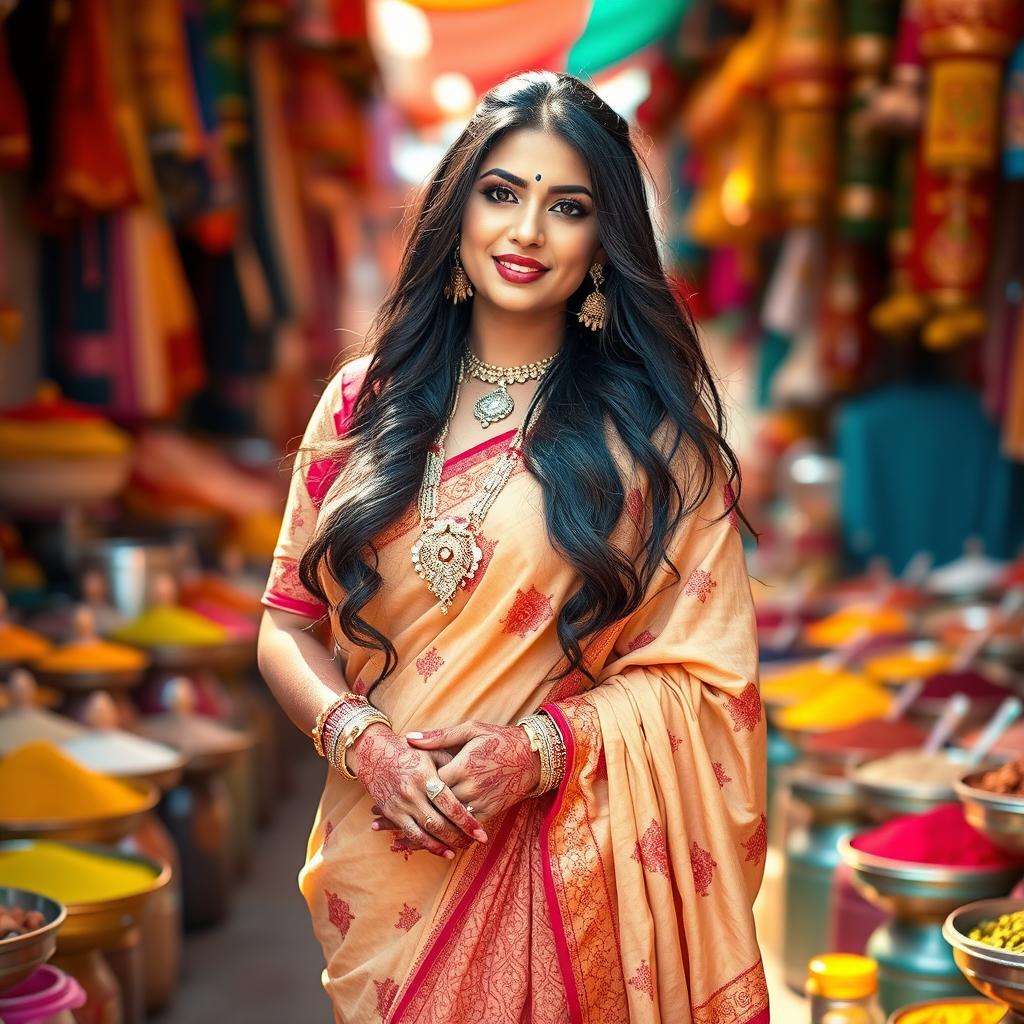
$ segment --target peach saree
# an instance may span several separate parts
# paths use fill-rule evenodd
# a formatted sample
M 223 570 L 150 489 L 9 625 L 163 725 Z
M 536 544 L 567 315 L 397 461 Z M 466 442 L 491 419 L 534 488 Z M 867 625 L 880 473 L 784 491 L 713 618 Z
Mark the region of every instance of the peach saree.
M 452 861 L 392 847 L 395 833 L 370 831 L 371 802 L 361 785 L 329 773 L 299 880 L 327 963 L 322 977 L 337 1021 L 346 1024 L 621 1024 L 766 1024 L 770 1013 L 751 910 L 765 858 L 764 722 L 757 683 L 756 635 L 741 540 L 721 487 L 678 529 L 669 553 L 681 576 L 661 571 L 641 608 L 591 640 L 586 655 L 596 686 L 579 673 L 550 682 L 563 657 L 555 632 L 556 612 L 577 586 L 572 572 L 547 539 L 539 483 L 520 465 L 483 523 L 481 570 L 445 616 L 412 567 L 409 553 L 419 527 L 414 508 L 377 540 L 384 586 L 362 614 L 395 642 L 401 662 L 371 696 L 400 731 L 440 727 L 471 719 L 505 724 L 543 705 L 553 715 L 567 743 L 568 765 L 558 791 L 522 802 L 486 824 L 490 840 L 462 852 Z M 314 618 L 325 612 L 297 581 L 297 559 L 345 477 L 334 465 L 299 457 L 265 603 Z M 510 430 L 445 463 L 438 511 L 457 516 L 512 435 Z M 368 363 L 347 365 L 327 388 L 305 438 L 306 447 L 344 431 Z M 351 689 L 365 692 L 381 656 L 353 648 L 335 627 Z M 643 483 L 631 483 L 617 543 L 636 541 L 646 513 Z

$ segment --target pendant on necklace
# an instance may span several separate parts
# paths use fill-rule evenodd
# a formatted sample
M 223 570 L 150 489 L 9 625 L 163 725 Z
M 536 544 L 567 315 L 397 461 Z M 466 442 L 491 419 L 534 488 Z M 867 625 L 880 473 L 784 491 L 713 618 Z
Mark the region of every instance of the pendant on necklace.
M 474 404 L 473 413 L 483 428 L 507 418 L 515 409 L 514 403 L 507 389 L 507 382 L 501 381 L 497 389 L 484 395 Z
M 454 599 L 459 585 L 463 586 L 474 577 L 482 557 L 475 535 L 467 526 L 450 519 L 442 519 L 423 531 L 412 549 L 412 561 L 417 574 L 426 581 L 428 587 L 440 603 L 441 611 L 446 614 Z

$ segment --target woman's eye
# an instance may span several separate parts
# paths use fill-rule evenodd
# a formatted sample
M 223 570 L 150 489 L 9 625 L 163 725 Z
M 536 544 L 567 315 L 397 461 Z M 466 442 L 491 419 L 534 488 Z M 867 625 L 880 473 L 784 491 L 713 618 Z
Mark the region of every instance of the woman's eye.
M 576 200 L 560 200 L 552 209 L 569 216 L 580 216 L 585 215 L 586 211 L 582 205 Z
M 499 202 L 506 203 L 510 201 L 516 201 L 515 193 L 506 186 L 499 185 L 486 189 L 484 194 L 493 200 Z

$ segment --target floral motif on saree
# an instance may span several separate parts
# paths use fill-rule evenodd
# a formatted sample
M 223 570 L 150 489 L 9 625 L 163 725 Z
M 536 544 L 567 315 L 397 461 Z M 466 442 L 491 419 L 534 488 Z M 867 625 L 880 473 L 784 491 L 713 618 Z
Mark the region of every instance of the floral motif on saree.
M 394 833 L 370 831 L 370 803 L 361 785 L 329 773 L 300 882 L 325 959 L 324 983 L 339 1023 L 381 1020 L 389 1024 L 768 1024 L 768 1004 L 751 910 L 763 869 L 765 724 L 756 679 L 756 632 L 740 537 L 724 514 L 723 485 L 678 530 L 668 553 L 677 572 L 661 569 L 639 609 L 588 640 L 583 670 L 554 679 L 563 663 L 554 614 L 577 588 L 574 575 L 548 541 L 539 484 L 524 471 L 510 479 L 489 515 L 490 563 L 443 617 L 409 565 L 409 545 L 418 522 L 413 509 L 375 540 L 383 586 L 362 614 L 391 637 L 400 658 L 395 672 L 373 689 L 373 698 L 400 731 L 434 728 L 470 719 L 506 724 L 543 706 L 565 737 L 568 764 L 559 789 L 486 822 L 490 842 L 471 846 L 451 862 L 394 846 Z M 463 515 L 480 481 L 507 444 L 511 431 L 446 462 L 438 501 L 445 514 Z M 297 560 L 345 477 L 337 471 L 315 505 L 307 487 L 307 467 L 298 465 L 289 501 L 303 503 L 305 526 L 282 531 L 278 561 Z M 360 364 L 349 364 L 329 388 L 306 437 L 335 433 L 355 398 Z M 646 490 L 638 480 L 627 491 L 627 510 L 612 541 L 635 546 Z M 350 648 L 336 629 L 350 681 L 375 678 L 374 654 Z M 284 594 L 276 568 L 265 602 L 312 600 L 292 587 Z M 326 894 L 346 902 L 346 934 L 331 920 L 341 916 Z M 715 585 L 686 594 L 701 572 Z

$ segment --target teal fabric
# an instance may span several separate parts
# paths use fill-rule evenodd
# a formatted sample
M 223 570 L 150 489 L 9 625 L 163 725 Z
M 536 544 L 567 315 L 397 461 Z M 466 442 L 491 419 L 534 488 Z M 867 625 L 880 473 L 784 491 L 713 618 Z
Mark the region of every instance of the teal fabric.
M 957 385 L 917 383 L 891 386 L 845 404 L 837 419 L 836 451 L 842 465 L 840 512 L 844 543 L 851 561 L 858 566 L 874 555 L 885 555 L 897 573 L 917 551 L 930 550 L 938 566 L 959 556 L 968 537 L 979 537 L 992 557 L 1012 557 L 1024 543 L 1024 466 L 1000 456 L 997 427 L 984 415 L 977 393 Z
M 642 4 L 632 0 L 594 0 L 589 19 L 583 33 L 569 53 L 568 72 L 578 76 L 592 75 L 623 60 L 665 36 L 675 28 L 693 0 L 646 0 Z
M 792 346 L 792 338 L 788 335 L 780 332 L 764 329 L 757 348 L 757 369 L 756 402 L 758 409 L 771 407 L 771 388 L 776 374 L 789 356 Z

